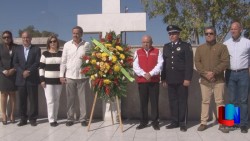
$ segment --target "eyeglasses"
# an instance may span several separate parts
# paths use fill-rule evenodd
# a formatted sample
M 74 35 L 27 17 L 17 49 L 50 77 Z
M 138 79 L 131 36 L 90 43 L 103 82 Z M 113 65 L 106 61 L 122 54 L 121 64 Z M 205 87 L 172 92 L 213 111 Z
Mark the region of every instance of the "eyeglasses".
M 57 41 L 55 40 L 51 40 L 50 43 L 57 43 Z
M 5 39 L 10 39 L 10 37 L 8 36 L 5 36 L 1 38 Z
M 205 36 L 212 35 L 214 35 L 214 33 L 205 33 Z

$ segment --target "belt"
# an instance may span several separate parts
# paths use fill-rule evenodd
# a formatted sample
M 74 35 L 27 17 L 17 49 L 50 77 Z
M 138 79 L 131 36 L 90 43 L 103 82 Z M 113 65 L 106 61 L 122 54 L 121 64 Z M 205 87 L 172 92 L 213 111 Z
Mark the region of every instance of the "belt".
M 245 69 L 232 70 L 228 69 L 229 71 L 234 72 L 239 72 L 248 70 L 248 68 L 243 68 Z

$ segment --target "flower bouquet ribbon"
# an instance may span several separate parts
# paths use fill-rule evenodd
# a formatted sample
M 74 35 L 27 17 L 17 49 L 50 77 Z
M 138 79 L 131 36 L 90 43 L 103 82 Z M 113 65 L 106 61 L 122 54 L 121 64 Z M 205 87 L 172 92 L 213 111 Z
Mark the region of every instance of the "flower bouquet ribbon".
M 92 39 L 92 42 L 104 52 L 108 54 L 110 58 L 111 56 L 112 58 L 113 53 L 107 49 L 104 45 L 95 39 Z M 132 77 L 130 75 L 121 65 L 118 61 L 118 64 L 121 69 L 120 70 L 125 77 L 131 82 L 133 82 L 135 79 Z

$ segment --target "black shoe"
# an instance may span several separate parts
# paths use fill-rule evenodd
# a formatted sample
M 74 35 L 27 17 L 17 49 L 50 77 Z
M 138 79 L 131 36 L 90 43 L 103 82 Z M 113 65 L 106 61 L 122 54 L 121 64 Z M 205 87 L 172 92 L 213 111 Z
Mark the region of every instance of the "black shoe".
M 224 133 L 229 133 L 229 131 L 228 127 L 227 127 L 223 125 L 219 125 L 219 129 L 217 129 Z
M 67 121 L 66 124 L 66 126 L 71 126 L 75 123 L 72 121 Z
M 155 131 L 156 130 L 160 130 L 160 128 L 159 124 L 152 124 L 152 125 Z
M 168 125 L 167 124 L 166 129 L 171 129 L 179 127 L 179 125 L 175 123 L 172 123 Z
M 241 133 L 248 133 L 248 127 L 246 126 L 241 126 L 240 129 L 241 129 Z
M 51 127 L 55 127 L 59 125 L 58 124 L 56 121 L 51 123 L 50 124 Z
M 148 124 L 140 124 L 135 128 L 138 130 L 145 128 L 147 125 Z
M 4 125 L 7 125 L 7 121 L 2 121 L 3 126 Z
M 30 121 L 31 126 L 37 126 L 37 122 L 35 121 Z
M 15 119 L 11 120 L 10 119 L 10 123 L 14 124 L 15 123 L 16 123 Z
M 187 127 L 185 126 L 180 126 L 180 131 L 185 132 L 187 131 Z
M 85 121 L 82 121 L 81 124 L 83 126 L 87 126 L 89 124 Z
M 23 126 L 27 124 L 27 121 L 21 121 L 16 125 L 19 126 Z
M 197 131 L 203 131 L 207 129 L 207 125 L 203 124 L 199 124 L 201 125 L 197 128 Z

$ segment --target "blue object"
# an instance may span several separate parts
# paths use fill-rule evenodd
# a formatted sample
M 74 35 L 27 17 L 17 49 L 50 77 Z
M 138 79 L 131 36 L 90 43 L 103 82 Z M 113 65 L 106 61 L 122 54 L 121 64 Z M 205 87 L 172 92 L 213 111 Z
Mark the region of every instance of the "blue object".
M 228 120 L 234 120 L 235 109 L 233 104 L 227 104 L 225 107 L 225 119 Z

